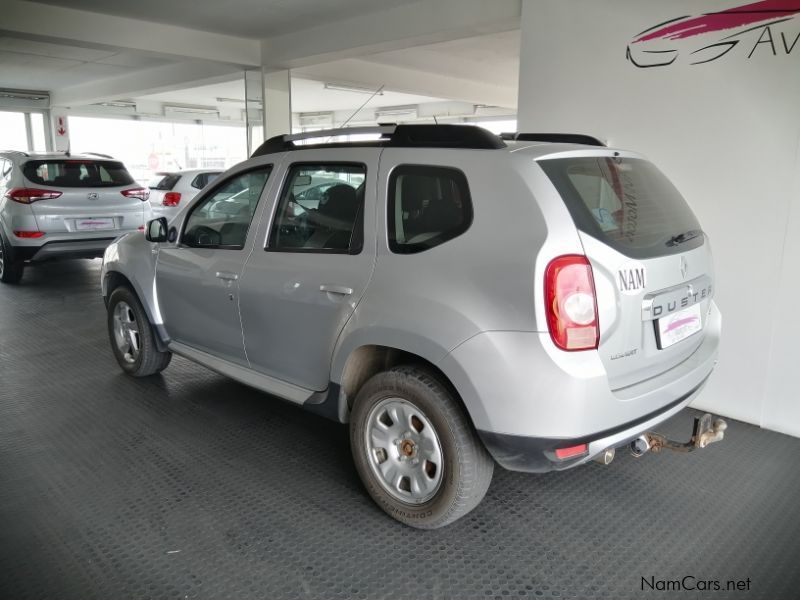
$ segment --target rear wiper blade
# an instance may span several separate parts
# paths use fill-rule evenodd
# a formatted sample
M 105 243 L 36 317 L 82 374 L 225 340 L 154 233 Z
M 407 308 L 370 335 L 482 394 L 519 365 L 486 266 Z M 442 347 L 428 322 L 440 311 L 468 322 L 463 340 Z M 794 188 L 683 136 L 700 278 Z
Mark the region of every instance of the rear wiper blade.
M 688 231 L 674 236 L 669 239 L 666 243 L 666 245 L 671 247 L 679 245 L 685 242 L 695 238 L 702 234 L 702 230 L 690 230 Z

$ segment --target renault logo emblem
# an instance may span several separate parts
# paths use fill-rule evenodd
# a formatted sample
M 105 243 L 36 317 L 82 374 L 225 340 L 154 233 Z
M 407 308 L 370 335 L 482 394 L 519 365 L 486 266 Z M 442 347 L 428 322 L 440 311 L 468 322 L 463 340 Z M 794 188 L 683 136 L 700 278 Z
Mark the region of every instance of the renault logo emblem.
M 90 200 L 97 200 L 98 198 L 98 193 L 94 192 L 91 192 L 87 194 L 87 199 Z
M 687 275 L 688 269 L 688 264 L 686 259 L 682 256 L 680 259 L 680 272 L 683 279 L 685 279 Z

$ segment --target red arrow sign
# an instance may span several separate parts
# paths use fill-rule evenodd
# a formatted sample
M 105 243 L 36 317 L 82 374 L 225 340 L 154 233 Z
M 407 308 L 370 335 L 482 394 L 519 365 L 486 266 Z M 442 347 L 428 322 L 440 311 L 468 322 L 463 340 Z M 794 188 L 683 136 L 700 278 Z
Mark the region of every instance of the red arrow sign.
M 66 129 L 62 126 L 61 126 L 56 130 L 58 134 L 58 135 L 62 136 L 65 135 L 66 131 Z

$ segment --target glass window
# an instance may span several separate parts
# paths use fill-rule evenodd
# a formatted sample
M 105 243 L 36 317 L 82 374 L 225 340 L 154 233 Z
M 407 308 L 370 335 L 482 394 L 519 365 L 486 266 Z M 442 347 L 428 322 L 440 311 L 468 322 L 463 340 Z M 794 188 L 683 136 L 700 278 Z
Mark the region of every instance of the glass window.
M 437 246 L 462 234 L 469 228 L 472 220 L 472 205 L 467 180 L 462 172 L 454 168 L 409 165 L 403 165 L 394 169 L 389 181 L 388 218 L 389 248 L 396 253 L 415 253 Z
M 42 113 L 31 113 L 31 122 L 33 146 L 32 150 L 38 152 L 42 152 L 46 151 L 45 129 L 44 124 L 44 119 Z
M 8 112 L 0 111 L 0 130 L 2 137 L 0 144 L 3 150 L 15 150 L 25 152 L 29 150 L 28 145 L 26 127 L 24 114 L 20 112 Z
M 192 247 L 231 249 L 243 249 L 249 227 L 272 167 L 266 166 L 243 173 L 226 180 L 207 195 L 194 207 L 186 222 L 182 242 Z
M 269 249 L 283 251 L 303 251 L 360 253 L 363 237 L 363 216 L 365 165 L 335 165 L 295 165 L 291 167 L 278 206 L 270 238 Z
M 578 228 L 622 253 L 634 258 L 647 258 L 679 252 L 703 245 L 703 238 L 699 223 L 684 199 L 667 178 L 651 162 L 641 159 L 602 156 L 597 157 L 562 158 L 546 159 L 538 163 L 549 177 L 562 197 Z
M 181 175 L 179 174 L 165 173 L 157 173 L 155 177 L 153 177 L 146 186 L 152 190 L 167 191 L 172 190 L 180 179 Z
M 207 185 L 215 180 L 221 173 L 201 173 L 197 175 L 191 183 L 191 186 L 197 189 L 201 189 Z
M 60 159 L 58 160 L 31 160 L 25 163 L 22 168 L 24 176 L 33 184 L 63 187 L 113 187 L 130 185 L 134 183 L 133 179 L 121 163 L 114 161 L 101 161 L 78 159 Z

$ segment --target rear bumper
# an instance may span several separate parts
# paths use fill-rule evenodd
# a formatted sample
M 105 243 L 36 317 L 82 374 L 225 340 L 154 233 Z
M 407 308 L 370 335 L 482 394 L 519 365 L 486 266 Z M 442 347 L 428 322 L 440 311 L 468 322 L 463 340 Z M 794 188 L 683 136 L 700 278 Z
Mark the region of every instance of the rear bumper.
M 97 258 L 102 257 L 105 250 L 117 237 L 96 238 L 77 240 L 49 241 L 39 246 L 14 246 L 13 251 L 15 258 L 30 261 L 38 261 L 59 258 Z
M 585 462 L 607 448 L 620 445 L 678 412 L 697 396 L 716 364 L 721 330 L 721 315 L 712 301 L 702 342 L 687 359 L 665 372 L 633 385 L 615 390 L 611 387 L 598 351 L 555 354 L 548 333 L 505 331 L 485 332 L 472 337 L 450 353 L 437 364 L 456 388 L 485 444 L 499 464 L 513 470 L 532 471 L 560 470 Z M 554 449 L 574 446 L 589 443 L 589 453 L 567 461 L 555 461 Z
M 700 385 L 660 410 L 614 428 L 575 438 L 539 438 L 501 434 L 478 430 L 479 436 L 497 463 L 504 468 L 512 471 L 535 472 L 543 472 L 568 469 L 585 463 L 607 449 L 624 446 L 641 435 L 673 416 L 691 403 L 705 384 L 705 379 Z M 588 452 L 576 457 L 563 460 L 556 458 L 556 449 L 573 447 L 581 444 L 588 444 Z

